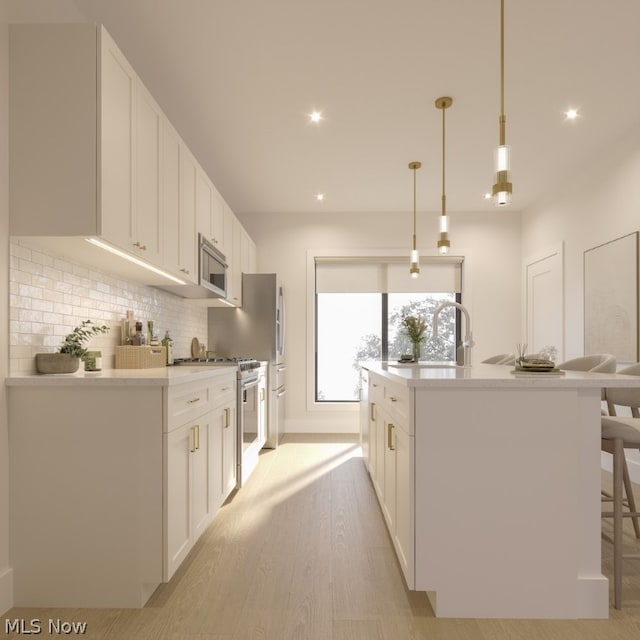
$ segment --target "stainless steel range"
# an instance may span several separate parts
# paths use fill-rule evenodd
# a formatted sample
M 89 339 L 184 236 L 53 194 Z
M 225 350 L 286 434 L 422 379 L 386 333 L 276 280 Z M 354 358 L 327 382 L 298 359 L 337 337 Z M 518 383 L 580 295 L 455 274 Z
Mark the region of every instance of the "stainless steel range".
M 237 366 L 237 486 L 241 488 L 257 464 L 259 452 L 266 442 L 266 431 L 264 422 L 260 415 L 260 404 L 264 395 L 264 390 L 266 365 L 261 364 L 257 359 L 246 357 L 237 358 L 180 358 L 174 359 L 174 365 L 207 366 Z

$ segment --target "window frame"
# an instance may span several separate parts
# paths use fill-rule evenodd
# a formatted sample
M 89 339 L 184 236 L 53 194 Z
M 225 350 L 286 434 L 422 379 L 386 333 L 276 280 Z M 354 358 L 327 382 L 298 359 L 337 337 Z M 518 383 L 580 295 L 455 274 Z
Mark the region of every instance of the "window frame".
M 359 403 L 359 400 L 343 400 L 333 399 L 323 400 L 318 398 L 318 340 L 319 336 L 318 325 L 318 294 L 314 293 L 314 358 L 313 393 L 314 403 L 322 405 L 331 404 L 342 405 L 355 404 Z M 382 297 L 381 302 L 381 356 L 380 361 L 389 361 L 389 293 L 384 292 L 377 294 Z M 455 307 L 455 339 L 456 349 L 462 343 L 461 330 L 461 313 L 460 309 Z M 461 303 L 461 293 L 457 292 L 455 295 L 455 301 Z M 423 292 L 428 294 L 431 292 Z
M 335 431 L 351 432 L 353 425 L 352 421 L 359 411 L 359 402 L 315 402 L 315 338 L 316 324 L 315 267 L 317 258 L 336 257 L 367 257 L 378 256 L 382 258 L 398 255 L 399 249 L 346 249 L 307 248 L 305 252 L 306 256 L 306 290 L 304 334 L 304 364 L 301 371 L 302 377 L 301 389 L 297 384 L 294 392 L 302 394 L 300 409 L 307 414 L 308 428 L 323 431 L 326 427 L 326 415 L 339 422 L 332 422 L 331 428 Z M 476 254 L 473 249 L 461 247 L 456 250 L 455 255 L 461 257 L 461 288 L 464 293 L 465 306 L 473 319 L 473 280 L 471 275 Z M 420 257 L 439 257 L 437 249 L 420 250 Z M 294 333 L 290 330 L 290 340 Z M 456 327 L 461 327 L 458 321 Z

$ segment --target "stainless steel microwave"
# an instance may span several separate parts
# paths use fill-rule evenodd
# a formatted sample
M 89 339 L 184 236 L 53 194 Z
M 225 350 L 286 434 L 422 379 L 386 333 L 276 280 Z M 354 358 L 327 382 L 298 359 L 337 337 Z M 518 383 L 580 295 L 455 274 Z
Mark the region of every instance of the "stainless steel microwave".
M 210 242 L 200 234 L 198 234 L 199 254 L 198 258 L 199 278 L 199 285 L 216 295 L 214 297 L 227 298 L 227 265 L 225 256 Z

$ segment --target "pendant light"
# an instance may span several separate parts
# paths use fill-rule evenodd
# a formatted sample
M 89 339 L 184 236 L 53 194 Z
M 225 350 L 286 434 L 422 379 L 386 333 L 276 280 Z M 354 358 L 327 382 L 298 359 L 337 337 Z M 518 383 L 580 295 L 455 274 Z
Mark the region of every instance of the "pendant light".
M 416 243 L 416 170 L 421 168 L 421 162 L 414 161 L 408 164 L 408 168 L 413 171 L 413 225 L 412 248 L 410 256 L 410 274 L 412 278 L 417 278 L 420 272 L 419 263 L 419 256 Z
M 509 181 L 508 173 L 510 168 L 509 163 L 510 150 L 506 143 L 505 135 L 506 125 L 506 117 L 504 111 L 504 0 L 500 0 L 501 7 L 500 18 L 500 104 L 499 131 L 499 145 L 497 149 L 495 158 L 496 176 L 496 182 L 493 186 L 492 193 L 494 199 L 494 203 L 499 206 L 503 206 L 511 203 L 512 189 L 512 185 Z
M 435 102 L 435 106 L 442 111 L 442 192 L 441 205 L 440 228 L 440 238 L 436 244 L 441 254 L 447 254 L 450 247 L 450 242 L 448 238 L 449 224 L 449 219 L 446 208 L 445 181 L 445 111 L 451 106 L 453 101 L 451 97 L 440 97 Z

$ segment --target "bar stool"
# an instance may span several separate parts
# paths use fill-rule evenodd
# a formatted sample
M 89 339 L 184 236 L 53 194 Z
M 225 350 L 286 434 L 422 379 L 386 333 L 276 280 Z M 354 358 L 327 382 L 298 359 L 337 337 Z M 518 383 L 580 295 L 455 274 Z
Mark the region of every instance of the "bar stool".
M 558 369 L 569 371 L 577 371 L 601 373 L 615 373 L 617 364 L 615 356 L 608 354 L 593 354 L 569 360 L 557 365 Z M 605 390 L 602 388 L 601 398 L 603 402 L 605 399 Z
M 625 517 L 632 519 L 636 538 L 640 538 L 640 527 L 639 518 L 640 514 L 637 510 L 625 457 L 625 449 L 640 449 L 640 389 L 607 388 L 605 394 L 610 415 L 602 417 L 601 449 L 613 455 L 613 495 L 603 491 L 603 501 L 613 502 L 613 512 L 603 512 L 602 518 L 613 518 L 613 540 L 603 532 L 603 537 L 613 543 L 614 555 L 614 607 L 619 610 L 622 605 L 622 587 L 623 559 L 640 559 L 640 554 L 623 554 L 623 522 Z M 640 376 L 640 363 L 619 371 L 620 374 Z M 624 417 L 616 416 L 616 405 L 630 408 L 633 417 Z

